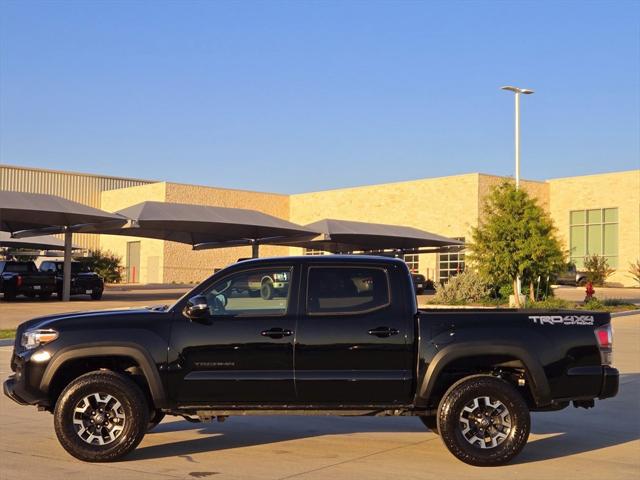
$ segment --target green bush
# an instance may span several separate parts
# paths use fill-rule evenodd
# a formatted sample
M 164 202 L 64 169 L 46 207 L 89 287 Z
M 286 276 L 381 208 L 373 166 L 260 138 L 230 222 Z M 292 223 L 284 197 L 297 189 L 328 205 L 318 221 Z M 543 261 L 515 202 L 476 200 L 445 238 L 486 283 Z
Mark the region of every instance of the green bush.
M 609 267 L 607 259 L 605 257 L 597 255 L 590 255 L 584 259 L 584 266 L 586 273 L 587 280 L 592 282 L 596 286 L 603 286 L 607 278 L 615 271 Z
M 547 299 L 531 303 L 529 307 L 536 309 L 567 309 L 575 307 L 573 304 L 565 300 L 553 297 L 548 297 Z
M 122 279 L 121 272 L 122 268 L 120 264 L 121 260 L 121 257 L 109 251 L 93 250 L 89 252 L 89 256 L 81 259 L 82 262 L 87 264 L 91 271 L 93 271 L 103 277 L 105 283 L 119 283 Z
M 587 310 L 601 310 L 605 309 L 605 304 L 601 301 L 595 297 L 593 297 L 584 303 L 584 308 Z
M 602 301 L 603 305 L 610 307 L 635 305 L 632 303 L 627 300 L 618 298 L 607 298 Z
M 458 305 L 480 301 L 488 296 L 489 290 L 487 283 L 473 270 L 467 270 L 451 278 L 442 286 L 436 285 L 436 293 L 433 298 L 433 303 Z

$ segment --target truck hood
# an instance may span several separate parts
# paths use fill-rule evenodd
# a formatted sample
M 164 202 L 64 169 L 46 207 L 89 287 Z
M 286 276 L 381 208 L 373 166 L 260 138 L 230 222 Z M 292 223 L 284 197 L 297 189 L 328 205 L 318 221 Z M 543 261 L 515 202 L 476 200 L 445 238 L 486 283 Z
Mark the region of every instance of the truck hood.
M 133 316 L 140 315 L 147 315 L 151 312 L 166 312 L 161 306 L 154 306 L 150 307 L 126 307 L 111 309 L 84 311 L 68 312 L 39 317 L 24 322 L 17 327 L 16 338 L 19 338 L 22 333 L 28 329 L 43 328 L 54 328 L 58 323 L 76 322 L 80 321 L 85 322 L 89 322 L 97 320 L 102 320 L 107 315 L 111 321 L 116 322 L 121 319 L 129 319 Z

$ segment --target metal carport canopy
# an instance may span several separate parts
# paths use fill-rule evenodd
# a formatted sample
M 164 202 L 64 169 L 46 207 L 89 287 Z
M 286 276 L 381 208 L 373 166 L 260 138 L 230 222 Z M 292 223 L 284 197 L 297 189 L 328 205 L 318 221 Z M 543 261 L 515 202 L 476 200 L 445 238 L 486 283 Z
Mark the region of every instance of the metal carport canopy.
M 309 229 L 320 232 L 318 236 L 310 240 L 283 243 L 287 245 L 311 249 L 322 250 L 335 253 L 341 253 L 358 251 L 393 250 L 414 250 L 426 247 L 441 247 L 463 245 L 461 241 L 435 234 L 411 227 L 404 226 L 332 219 L 324 219 L 304 226 Z
M 36 236 L 20 239 L 12 238 L 10 232 L 0 231 L 0 247 L 19 248 L 45 250 L 64 250 L 64 242 L 62 239 L 49 235 Z M 72 244 L 72 249 L 80 249 L 81 247 Z
M 78 231 L 89 231 L 99 225 L 119 226 L 127 222 L 121 216 L 107 212 L 60 197 L 52 195 L 0 190 L 0 230 L 12 232 L 12 238 L 20 238 L 31 237 L 54 233 L 64 233 L 63 300 L 69 300 L 71 276 L 72 233 Z
M 153 238 L 189 244 L 196 250 L 251 245 L 253 249 L 253 257 L 257 256 L 259 245 L 276 241 L 287 241 L 314 238 L 318 232 L 258 211 L 236 208 L 150 201 L 146 201 L 115 212 L 131 220 L 125 225 L 116 229 L 104 228 L 93 230 L 97 233 Z

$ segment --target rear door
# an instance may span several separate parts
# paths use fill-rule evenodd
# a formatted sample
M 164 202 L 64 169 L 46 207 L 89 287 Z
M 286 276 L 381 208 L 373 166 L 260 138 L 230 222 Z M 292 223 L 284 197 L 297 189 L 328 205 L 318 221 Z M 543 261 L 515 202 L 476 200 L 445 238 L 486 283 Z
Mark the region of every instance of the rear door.
M 295 353 L 295 374 L 298 397 L 303 404 L 319 404 L 363 405 L 370 404 L 404 404 L 410 402 L 412 382 L 411 346 L 413 318 L 408 318 L 403 309 L 397 307 L 402 303 L 401 282 L 393 282 L 396 273 L 394 264 L 369 265 L 361 263 L 351 265 L 342 263 L 334 265 L 325 263 L 309 264 L 304 271 L 303 285 L 304 293 L 296 336 Z

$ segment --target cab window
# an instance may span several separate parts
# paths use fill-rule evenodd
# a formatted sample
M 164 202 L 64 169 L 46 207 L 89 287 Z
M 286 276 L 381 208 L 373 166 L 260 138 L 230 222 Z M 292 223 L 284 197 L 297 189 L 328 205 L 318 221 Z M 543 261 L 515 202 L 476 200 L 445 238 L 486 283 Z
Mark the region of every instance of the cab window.
M 290 293 L 291 268 L 276 268 L 274 269 L 259 269 L 236 273 L 216 282 L 201 294 L 206 297 L 211 316 L 247 316 L 280 315 L 286 315 Z
M 354 314 L 367 312 L 385 307 L 390 304 L 390 293 L 388 273 L 386 269 L 374 267 L 314 267 L 309 267 L 307 293 L 307 312 L 312 315 L 335 314 Z

